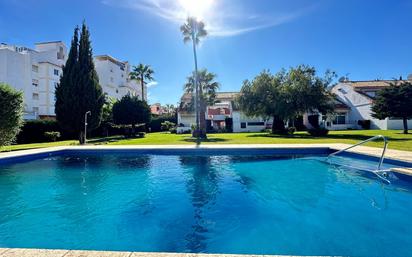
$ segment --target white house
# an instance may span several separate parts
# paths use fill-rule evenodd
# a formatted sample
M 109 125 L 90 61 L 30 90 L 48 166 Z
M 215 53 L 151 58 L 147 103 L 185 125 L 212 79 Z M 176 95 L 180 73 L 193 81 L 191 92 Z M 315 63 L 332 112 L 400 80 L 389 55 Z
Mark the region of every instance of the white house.
M 240 93 L 236 92 L 219 92 L 216 96 L 216 103 L 212 106 L 208 106 L 205 113 L 200 115 L 205 115 L 208 131 L 217 131 L 232 127 L 233 132 L 258 132 L 271 127 L 273 121 L 258 117 L 249 117 L 239 110 L 234 103 L 236 96 Z M 180 107 L 178 113 L 178 127 L 177 132 L 180 133 L 190 131 L 192 125 L 196 124 L 195 111 L 187 111 L 192 101 L 192 94 L 184 94 L 181 99 Z
M 380 120 L 372 117 L 371 107 L 377 91 L 390 86 L 391 83 L 402 83 L 402 80 L 394 81 L 396 80 L 376 80 L 374 81 L 347 81 L 339 83 L 331 88 L 331 91 L 336 95 L 337 99 L 346 108 L 337 109 L 336 111 L 337 115 L 333 122 L 330 122 L 326 125 L 331 129 L 346 129 L 350 128 L 355 129 L 360 129 L 359 121 L 370 120 L 372 129 L 392 130 L 390 129 L 398 130 L 403 129 L 403 124 L 401 119 L 395 117 L 393 118 L 388 118 L 384 120 Z M 408 126 L 412 126 L 412 120 L 408 120 Z M 407 78 L 412 81 L 411 77 Z
M 67 57 L 66 53 L 67 49 L 64 43 L 60 41 L 37 43 L 34 49 L 6 44 L 0 44 L 0 81 L 8 84 L 19 90 L 23 91 L 24 95 L 24 109 L 25 113 L 24 118 L 27 119 L 48 118 L 54 116 L 54 92 L 56 84 L 59 82 L 63 64 L 65 64 Z
M 129 79 L 130 72 L 131 66 L 127 61 L 120 61 L 108 55 L 99 55 L 94 57 L 95 68 L 97 73 L 99 77 L 99 82 L 102 87 L 104 92 L 112 98 L 119 99 L 125 95 L 128 94 L 139 96 L 139 98 L 142 98 L 142 91 L 140 81 L 134 80 Z M 144 99 L 147 100 L 147 87 L 145 84 L 144 89 Z
M 67 49 L 65 45 L 62 41 L 55 41 L 51 42 L 36 43 L 34 49 L 18 46 L 4 44 L 0 44 L 0 81 L 8 84 L 24 93 L 24 119 L 46 119 L 55 117 L 54 104 L 55 106 L 55 88 L 62 74 L 62 68 L 67 59 Z M 142 97 L 141 86 L 139 81 L 129 79 L 130 70 L 131 68 L 128 62 L 122 62 L 108 55 L 95 56 L 94 61 L 99 80 L 104 92 L 114 98 L 118 99 L 127 94 L 136 95 Z M 145 90 L 144 99 L 147 100 L 147 90 Z

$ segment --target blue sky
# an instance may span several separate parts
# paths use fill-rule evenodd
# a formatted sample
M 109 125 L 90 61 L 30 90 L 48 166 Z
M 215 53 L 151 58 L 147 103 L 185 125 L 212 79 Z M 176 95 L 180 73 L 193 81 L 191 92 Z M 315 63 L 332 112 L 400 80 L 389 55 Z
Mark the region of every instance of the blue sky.
M 341 75 L 349 74 L 351 80 L 389 79 L 412 73 L 412 0 L 381 1 L 363 0 L 291 0 L 287 1 L 273 0 L 206 0 L 214 2 L 203 15 L 211 34 L 201 45 L 199 51 L 199 66 L 217 74 L 217 79 L 221 84 L 221 91 L 238 91 L 244 79 L 251 79 L 263 69 L 269 69 L 273 72 L 303 63 L 315 66 L 321 74 L 329 68 Z M 68 46 L 75 26 L 85 19 L 91 30 L 94 54 L 109 54 L 121 60 L 127 60 L 134 64 L 142 62 L 153 66 L 157 83 L 149 88 L 149 102 L 178 103 L 186 77 L 193 69 L 193 59 L 190 45 L 183 45 L 179 27 L 185 14 L 178 0 L 25 0 L 0 0 L 0 42 L 30 46 L 39 41 L 63 40 Z

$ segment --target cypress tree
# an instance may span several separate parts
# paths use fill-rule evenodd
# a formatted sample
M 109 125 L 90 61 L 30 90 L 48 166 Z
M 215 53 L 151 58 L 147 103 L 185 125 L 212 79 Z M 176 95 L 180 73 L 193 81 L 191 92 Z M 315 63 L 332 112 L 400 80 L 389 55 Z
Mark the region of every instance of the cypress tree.
M 92 50 L 89 31 L 85 23 L 83 23 L 79 40 L 79 29 L 77 26 L 75 29 L 67 62 L 63 69 L 63 73 L 59 84 L 56 88 L 56 103 L 55 110 L 57 119 L 62 128 L 68 132 L 75 133 L 79 136 L 80 143 L 84 143 L 84 116 L 87 111 L 91 111 L 91 115 L 88 118 L 88 131 L 97 128 L 100 124 L 104 100 L 104 96 L 103 91 L 99 83 L 98 77 L 94 67 Z

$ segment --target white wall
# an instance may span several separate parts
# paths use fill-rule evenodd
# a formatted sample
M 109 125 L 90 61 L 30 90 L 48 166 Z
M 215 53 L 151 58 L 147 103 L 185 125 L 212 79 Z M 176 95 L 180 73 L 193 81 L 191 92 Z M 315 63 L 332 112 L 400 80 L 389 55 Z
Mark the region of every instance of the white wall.
M 371 129 L 380 129 L 384 130 L 388 129 L 387 122 L 386 120 L 379 120 L 371 116 L 371 108 L 372 100 L 369 98 L 355 91 L 351 85 L 344 83 L 340 83 L 334 87 L 333 86 L 332 92 L 343 102 L 350 107 L 348 119 L 350 121 L 356 125 L 359 120 L 371 120 Z
M 266 126 L 267 122 L 262 118 L 258 117 L 249 117 L 243 114 L 242 112 L 238 111 L 233 111 L 232 115 L 233 121 L 233 132 L 237 133 L 240 132 L 259 132 L 266 128 Z M 250 122 L 264 122 L 264 125 L 256 125 L 258 126 L 253 125 L 249 125 Z M 241 128 L 241 123 L 246 123 L 246 128 Z
M 387 129 L 394 130 L 403 130 L 403 120 L 397 120 L 387 119 Z M 408 128 L 411 129 L 412 129 L 412 120 L 408 120 Z
M 128 79 L 129 75 L 130 67 L 127 62 L 124 63 L 124 67 L 122 70 L 121 66 L 115 63 L 108 58 L 102 58 L 98 57 L 94 58 L 95 68 L 99 78 L 99 82 L 104 92 L 112 98 L 119 99 L 128 94 L 135 95 L 139 96 L 141 98 L 142 93 L 141 86 L 137 81 Z M 147 100 L 147 88 L 145 85 L 145 94 L 144 99 Z

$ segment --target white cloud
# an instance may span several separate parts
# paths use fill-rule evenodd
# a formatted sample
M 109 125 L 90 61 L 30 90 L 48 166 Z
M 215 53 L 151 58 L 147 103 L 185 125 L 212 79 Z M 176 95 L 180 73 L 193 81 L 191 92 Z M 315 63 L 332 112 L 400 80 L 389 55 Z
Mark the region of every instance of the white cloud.
M 153 87 L 158 85 L 158 82 L 157 81 L 153 81 L 148 83 L 145 85 L 149 88 Z
M 237 5 L 233 3 L 225 3 L 225 1 L 215 1 L 215 6 L 204 14 L 204 19 L 210 36 L 221 37 L 235 36 L 262 29 L 278 26 L 297 19 L 313 9 L 315 5 L 286 13 L 255 13 L 251 10 L 243 10 Z M 186 14 L 182 7 L 177 0 L 172 1 L 170 0 L 102 0 L 102 3 L 109 6 L 120 7 L 147 12 L 167 20 L 180 24 L 185 20 Z M 231 12 L 218 12 L 215 10 L 221 10 L 227 9 Z

